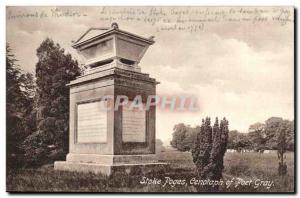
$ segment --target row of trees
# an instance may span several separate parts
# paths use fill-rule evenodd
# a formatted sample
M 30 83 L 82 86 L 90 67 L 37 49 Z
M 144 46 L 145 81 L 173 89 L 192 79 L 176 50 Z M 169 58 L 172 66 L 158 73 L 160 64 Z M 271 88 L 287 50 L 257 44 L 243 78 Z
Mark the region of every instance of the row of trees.
M 250 125 L 248 133 L 243 133 L 233 130 L 229 132 L 228 142 L 227 149 L 234 149 L 239 151 L 243 149 L 256 150 L 254 151 L 273 150 L 277 150 L 278 146 L 278 138 L 283 131 L 286 137 L 286 149 L 290 151 L 294 151 L 294 121 L 285 120 L 281 118 L 275 117 L 271 117 L 263 123 L 257 123 Z M 193 128 L 188 125 L 181 123 L 174 126 L 173 139 L 172 137 L 171 146 L 178 149 L 180 151 L 190 151 L 192 148 L 197 135 L 201 131 L 201 127 L 197 126 Z
M 218 180 L 222 178 L 222 172 L 224 168 L 223 163 L 224 155 L 227 149 L 235 149 L 239 151 L 246 149 L 254 150 L 258 152 L 262 152 L 266 149 L 270 149 L 277 150 L 278 162 L 278 174 L 282 176 L 287 174 L 287 167 L 285 154 L 287 150 L 294 151 L 294 123 L 295 122 L 276 117 L 271 117 L 263 123 L 256 123 L 250 126 L 248 133 L 241 133 L 237 131 L 229 131 L 228 122 L 225 118 L 219 123 L 217 118 L 212 128 L 210 118 L 203 119 L 202 122 L 201 127 L 198 126 L 194 128 L 182 124 L 175 125 L 171 145 L 181 151 L 192 151 L 193 162 L 195 163 L 198 176 L 201 179 L 205 179 Z M 217 191 L 219 187 L 205 186 L 198 189 L 200 191 Z
M 66 54 L 64 50 L 59 44 L 55 44 L 52 39 L 46 38 L 40 45 L 37 50 L 38 61 L 36 65 L 35 79 L 32 74 L 22 72 L 16 58 L 8 44 L 6 48 L 6 71 L 7 81 L 6 91 L 7 95 L 6 99 L 7 117 L 6 115 L 7 137 L 7 157 L 8 167 L 25 166 L 34 166 L 63 158 L 68 151 L 69 90 L 65 85 L 81 73 L 77 62 L 72 58 L 70 54 Z

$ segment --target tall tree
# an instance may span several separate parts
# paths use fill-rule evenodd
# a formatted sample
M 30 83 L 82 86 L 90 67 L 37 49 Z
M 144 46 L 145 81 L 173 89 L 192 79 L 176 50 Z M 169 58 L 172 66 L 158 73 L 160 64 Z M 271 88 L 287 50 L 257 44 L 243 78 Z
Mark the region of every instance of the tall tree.
M 65 54 L 64 48 L 61 48 L 59 44 L 55 44 L 52 39 L 46 38 L 40 45 L 37 50 L 38 61 L 36 65 L 36 79 L 37 89 L 36 93 L 37 95 L 36 99 L 37 113 L 37 131 L 30 135 L 26 140 L 24 144 L 26 151 L 26 155 L 31 159 L 33 164 L 37 164 L 40 162 L 52 161 L 63 157 L 68 151 L 68 140 L 69 118 L 69 90 L 66 84 L 75 79 L 80 73 L 77 61 L 73 60 L 71 54 Z
M 271 136 L 268 136 L 266 133 L 266 124 L 261 123 L 257 122 L 257 123 L 250 125 L 249 130 L 248 136 L 250 141 L 251 141 L 253 149 L 258 152 L 262 152 L 266 149 L 270 149 L 268 148 L 267 147 L 267 142 Z
M 24 96 L 20 87 L 21 87 L 20 77 L 21 75 L 21 71 L 19 67 L 19 65 L 17 65 L 17 60 L 10 47 L 8 43 L 6 45 L 6 102 L 7 100 L 6 107 L 7 115 L 10 116 L 19 116 L 19 112 L 22 110 L 23 106 Z
M 211 125 L 210 118 L 206 118 L 205 121 L 203 118 L 202 123 L 202 124 L 200 128 L 200 131 L 197 135 L 193 150 L 192 151 L 193 161 L 195 164 L 197 168 L 197 173 L 200 179 L 205 179 L 207 178 L 208 170 L 204 168 L 208 166 L 210 154 L 212 147 L 212 129 Z
M 6 49 L 6 113 L 7 153 L 7 167 L 16 167 L 22 163 L 23 153 L 22 155 L 22 150 L 19 146 L 24 140 L 30 131 L 27 125 L 27 120 L 32 110 L 33 99 L 34 95 L 34 81 L 31 73 L 23 73 L 17 63 L 17 60 L 10 47 L 7 42 Z
M 195 163 L 196 167 L 197 174 L 200 180 L 201 179 L 208 179 L 208 178 L 210 174 L 210 169 L 208 165 L 210 161 L 210 156 L 211 154 L 213 137 L 211 123 L 210 118 L 207 117 L 206 120 L 202 119 L 202 124 L 201 126 L 195 142 L 192 151 L 193 162 Z M 198 188 L 198 191 L 210 191 L 210 186 L 202 186 Z
M 280 128 L 285 127 L 286 129 L 286 138 L 287 150 L 293 151 L 294 149 L 294 121 L 285 120 L 279 117 L 272 117 L 267 120 L 266 120 L 264 124 L 260 123 L 256 123 L 250 126 L 248 135 L 251 142 L 255 151 L 262 151 L 266 149 L 272 149 L 276 150 L 278 146 L 277 142 L 278 138 L 280 135 Z
M 217 117 L 213 127 L 211 127 L 210 118 L 206 118 L 205 121 L 203 119 L 201 129 L 197 137 L 192 153 L 193 160 L 196 166 L 198 177 L 202 179 L 220 180 L 222 177 L 222 172 L 224 168 L 223 163 L 223 159 L 226 151 L 229 131 L 228 126 L 228 122 L 225 118 L 221 120 L 220 125 Z M 218 186 L 212 187 L 214 186 L 204 186 L 198 189 L 200 191 L 218 191 Z
M 287 148 L 287 139 L 288 125 L 286 124 L 282 124 L 278 130 L 279 132 L 279 134 L 277 142 L 277 154 L 279 162 L 278 170 L 278 174 L 281 175 L 286 175 L 287 171 L 287 165 L 285 159 L 285 155 Z

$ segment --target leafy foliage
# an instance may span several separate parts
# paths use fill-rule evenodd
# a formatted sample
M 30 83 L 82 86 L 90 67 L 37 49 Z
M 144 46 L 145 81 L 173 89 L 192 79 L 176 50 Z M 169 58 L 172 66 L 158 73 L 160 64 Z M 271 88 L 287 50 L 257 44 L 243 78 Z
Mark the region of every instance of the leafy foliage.
M 199 127 L 193 128 L 189 126 L 182 123 L 175 125 L 173 131 L 174 131 L 172 135 L 172 140 L 170 143 L 172 147 L 176 148 L 180 151 L 189 151 L 192 149 L 197 133 L 198 130 L 199 132 Z
M 287 148 L 287 140 L 286 135 L 287 137 L 287 132 L 289 131 L 287 123 L 286 125 L 282 124 L 279 131 L 280 131 L 279 134 L 277 144 L 277 148 L 278 148 L 277 152 L 279 163 L 278 170 L 278 174 L 281 175 L 286 175 L 287 171 L 287 165 L 285 159 L 285 155 Z
M 241 133 L 235 130 L 229 132 L 228 148 L 233 149 L 240 151 L 244 149 L 255 150 L 253 151 L 262 152 L 265 150 L 278 150 L 278 139 L 283 129 L 285 130 L 286 142 L 286 149 L 290 151 L 294 151 L 294 121 L 285 120 L 281 118 L 275 117 L 271 117 L 264 123 L 257 123 L 250 125 L 248 133 Z
M 280 135 L 282 130 L 284 129 L 286 134 L 286 149 L 292 151 L 294 150 L 294 123 L 293 121 L 283 120 L 282 118 L 276 117 L 272 117 L 267 120 L 266 120 L 264 124 L 260 123 L 256 123 L 256 124 L 250 126 L 248 135 L 250 140 L 253 145 L 253 149 L 257 151 L 268 149 L 277 150 L 278 146 L 277 141 Z
M 222 172 L 224 168 L 223 161 L 224 155 L 226 151 L 227 147 L 228 135 L 229 131 L 228 126 L 228 122 L 225 118 L 221 120 L 220 125 L 217 117 L 213 128 L 211 125 L 210 118 L 206 118 L 205 120 L 202 120 L 202 124 L 200 128 L 200 131 L 197 136 L 192 153 L 193 161 L 196 166 L 198 177 L 202 179 L 220 180 L 222 177 Z M 215 186 L 215 187 L 208 186 L 200 190 L 209 191 L 217 191 L 219 187 Z
M 52 39 L 46 38 L 41 44 L 37 50 L 38 61 L 36 65 L 36 82 L 37 86 L 36 95 L 37 93 L 36 102 L 36 115 L 37 123 L 36 121 L 37 130 L 25 139 L 24 145 L 25 155 L 30 165 L 36 165 L 52 161 L 63 158 L 68 151 L 68 134 L 69 112 L 69 89 L 66 84 L 75 79 L 80 73 L 77 61 L 73 60 L 70 54 L 65 54 L 64 48 L 61 48 L 59 44 L 55 44 Z
M 241 151 L 243 149 L 251 149 L 252 145 L 251 141 L 249 139 L 247 134 L 238 132 L 237 130 L 233 130 L 229 132 L 228 143 L 227 149 L 234 149 L 238 151 Z
M 23 160 L 23 155 L 22 150 L 19 146 L 25 138 L 30 132 L 32 127 L 30 117 L 33 107 L 33 102 L 35 87 L 34 80 L 32 74 L 28 73 L 23 73 L 17 63 L 17 60 L 10 47 L 7 42 L 6 49 L 6 121 L 7 131 L 6 129 L 7 137 L 7 165 L 11 167 L 18 167 Z

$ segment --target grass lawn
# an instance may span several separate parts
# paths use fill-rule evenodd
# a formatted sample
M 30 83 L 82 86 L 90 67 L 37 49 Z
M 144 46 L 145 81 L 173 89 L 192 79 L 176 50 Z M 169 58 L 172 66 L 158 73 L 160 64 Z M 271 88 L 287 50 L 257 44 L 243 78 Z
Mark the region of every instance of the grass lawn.
M 160 161 L 170 163 L 170 168 L 164 172 L 157 172 L 154 170 L 145 175 L 129 175 L 125 173 L 119 173 L 116 175 L 109 177 L 97 174 L 60 171 L 54 171 L 52 166 L 47 166 L 36 169 L 29 169 L 11 170 L 7 171 L 7 191 L 48 191 L 60 192 L 64 191 L 73 192 L 79 191 L 90 192 L 197 192 L 197 185 L 189 183 L 195 178 L 195 169 L 190 152 L 167 151 L 159 154 Z M 233 181 L 232 185 L 224 185 L 220 186 L 220 191 L 225 192 L 294 192 L 294 162 L 293 153 L 287 153 L 287 158 L 288 174 L 283 177 L 278 176 L 277 172 L 278 164 L 276 153 L 265 154 L 253 153 L 226 153 L 224 163 L 223 179 L 226 181 Z M 152 184 L 140 184 L 143 176 L 151 180 Z M 154 179 L 163 181 L 160 185 L 154 183 Z M 186 179 L 185 186 L 179 180 Z

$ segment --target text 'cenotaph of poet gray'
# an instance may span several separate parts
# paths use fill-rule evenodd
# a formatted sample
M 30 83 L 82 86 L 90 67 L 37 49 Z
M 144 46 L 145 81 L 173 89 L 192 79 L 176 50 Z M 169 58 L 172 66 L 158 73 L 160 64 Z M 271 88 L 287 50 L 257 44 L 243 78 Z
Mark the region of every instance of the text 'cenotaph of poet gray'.
M 119 29 L 117 24 L 113 23 L 111 28 L 91 28 L 72 45 L 85 60 L 85 69 L 84 74 L 68 84 L 70 88 L 70 118 L 69 151 L 65 161 L 55 161 L 54 168 L 58 170 L 78 171 L 100 173 L 107 175 L 111 175 L 115 171 L 122 171 L 131 172 L 139 168 L 143 170 L 151 169 L 164 166 L 164 163 L 158 163 L 155 153 L 155 116 L 156 111 L 155 106 L 142 110 L 137 111 L 124 106 L 121 106 L 116 109 L 110 110 L 103 108 L 115 103 L 118 96 L 122 95 L 128 97 L 129 105 L 137 95 L 141 96 L 143 105 L 146 103 L 148 96 L 156 94 L 156 86 L 158 82 L 147 74 L 142 73 L 138 64 L 150 45 L 154 44 L 153 37 L 145 38 Z

